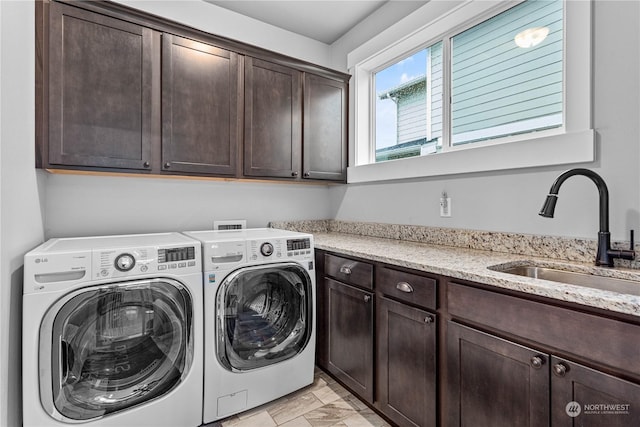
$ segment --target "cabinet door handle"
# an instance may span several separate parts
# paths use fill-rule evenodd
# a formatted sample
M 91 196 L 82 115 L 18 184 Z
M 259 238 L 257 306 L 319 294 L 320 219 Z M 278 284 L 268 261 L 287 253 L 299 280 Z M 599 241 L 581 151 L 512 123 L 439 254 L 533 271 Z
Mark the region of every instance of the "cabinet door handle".
M 409 283 L 405 282 L 398 282 L 395 288 L 403 292 L 408 293 L 412 293 L 414 290 L 412 286 Z
M 553 366 L 553 373 L 559 377 L 564 377 L 569 370 L 569 367 L 563 363 L 558 363 Z
M 145 168 L 149 168 L 150 167 L 150 163 L 147 161 L 146 160 L 143 164 L 144 169 Z
M 297 177 L 298 175 L 298 171 L 293 171 L 291 174 L 292 177 Z
M 371 296 L 369 295 L 364 295 L 364 301 L 368 303 L 371 299 Z
M 350 267 L 345 265 L 346 266 L 341 266 L 339 271 L 344 274 L 349 275 L 353 272 L 352 271 Z
M 531 366 L 535 369 L 539 369 L 544 365 L 545 361 L 543 357 L 539 356 L 533 356 L 530 360 L 530 362 Z
M 303 176 L 308 178 L 309 176 L 310 178 L 310 174 L 309 172 L 305 172 L 303 175 Z
M 425 324 L 430 324 L 434 322 L 434 320 L 433 316 L 429 316 L 431 315 L 427 316 L 426 316 L 424 320 Z
M 165 169 L 169 169 L 171 165 L 169 162 L 166 162 L 164 165 Z

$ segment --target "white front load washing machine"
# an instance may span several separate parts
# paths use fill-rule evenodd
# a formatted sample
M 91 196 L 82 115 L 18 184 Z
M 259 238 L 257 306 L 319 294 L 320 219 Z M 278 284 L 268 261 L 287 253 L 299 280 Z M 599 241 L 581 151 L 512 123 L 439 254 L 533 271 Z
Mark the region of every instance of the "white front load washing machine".
M 208 423 L 250 409 L 295 391 L 313 382 L 315 358 L 315 281 L 313 235 L 274 229 L 247 229 L 241 230 L 189 232 L 185 234 L 201 241 L 203 246 L 205 346 L 204 367 L 204 395 L 203 422 Z
M 125 427 L 132 426 L 198 426 L 202 424 L 203 333 L 201 243 L 178 233 L 51 239 L 25 255 L 23 305 L 23 427 L 76 425 Z

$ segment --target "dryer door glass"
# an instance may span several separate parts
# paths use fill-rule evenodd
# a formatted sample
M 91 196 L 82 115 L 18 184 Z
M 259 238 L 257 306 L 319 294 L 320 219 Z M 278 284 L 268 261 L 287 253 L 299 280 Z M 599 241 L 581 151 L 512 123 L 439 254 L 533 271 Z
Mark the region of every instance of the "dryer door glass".
M 165 394 L 179 383 L 190 367 L 193 352 L 192 331 L 192 303 L 188 291 L 180 283 L 168 279 L 164 280 L 146 280 L 77 291 L 53 307 L 45 318 L 41 332 L 41 361 L 49 359 L 52 373 L 51 381 L 42 382 L 43 387 L 51 387 L 52 395 L 47 400 L 48 390 L 41 390 L 43 405 L 54 417 L 56 412 L 70 420 L 88 420 L 126 409 Z
M 217 344 L 218 359 L 227 369 L 235 371 L 245 371 L 277 363 L 290 358 L 301 352 L 309 342 L 312 324 L 312 282 L 306 270 L 293 262 L 273 265 L 243 268 L 231 274 L 221 283 L 217 298 Z

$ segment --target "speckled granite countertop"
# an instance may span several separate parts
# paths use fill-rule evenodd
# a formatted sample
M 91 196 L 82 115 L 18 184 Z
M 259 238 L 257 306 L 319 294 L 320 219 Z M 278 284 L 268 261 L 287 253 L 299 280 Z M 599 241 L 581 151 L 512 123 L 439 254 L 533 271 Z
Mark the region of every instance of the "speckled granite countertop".
M 316 248 L 408 268 L 518 291 L 631 315 L 640 316 L 640 284 L 636 295 L 619 293 L 519 276 L 489 269 L 488 267 L 498 265 L 505 267 L 534 262 L 536 265 L 626 279 L 640 280 L 640 272 L 636 270 L 599 268 L 590 263 L 559 261 L 547 258 L 537 258 L 531 256 L 429 244 L 393 239 L 332 232 L 313 232 Z
M 357 257 L 475 282 L 640 317 L 640 282 L 637 289 L 633 283 L 628 294 L 520 276 L 487 268 L 496 265 L 503 268 L 526 264 L 623 279 L 640 281 L 640 245 L 636 241 L 635 250 L 637 255 L 635 261 L 615 260 L 615 268 L 596 267 L 593 262 L 597 245 L 596 239 L 581 239 L 550 236 L 423 226 L 335 220 L 304 220 L 300 221 L 277 221 L 269 223 L 271 227 L 310 233 L 314 235 L 315 247 Z M 612 247 L 629 248 L 629 241 L 612 242 Z

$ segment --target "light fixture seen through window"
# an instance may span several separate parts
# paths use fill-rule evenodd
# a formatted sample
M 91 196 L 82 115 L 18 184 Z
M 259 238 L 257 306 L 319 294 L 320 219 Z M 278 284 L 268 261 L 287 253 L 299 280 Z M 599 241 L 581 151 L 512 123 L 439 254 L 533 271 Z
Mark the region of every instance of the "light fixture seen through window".
M 522 48 L 527 48 L 535 46 L 542 42 L 546 38 L 549 33 L 549 27 L 536 27 L 534 28 L 529 28 L 519 33 L 515 37 L 515 41 L 516 45 Z

